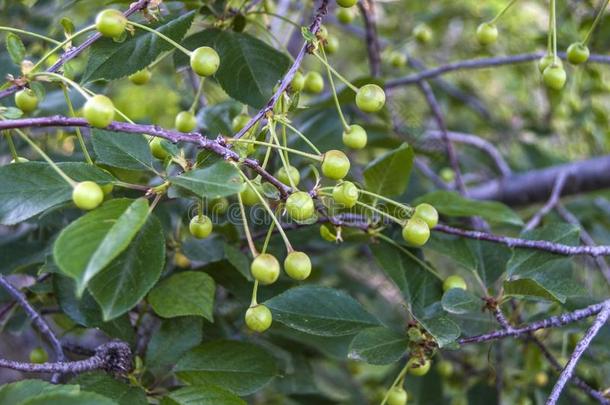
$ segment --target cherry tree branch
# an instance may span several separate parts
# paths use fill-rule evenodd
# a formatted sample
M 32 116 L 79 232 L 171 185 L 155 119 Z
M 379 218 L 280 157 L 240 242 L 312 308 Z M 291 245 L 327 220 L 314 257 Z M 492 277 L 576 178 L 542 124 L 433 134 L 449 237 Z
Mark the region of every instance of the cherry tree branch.
M 536 212 L 534 216 L 529 220 L 523 229 L 525 231 L 529 231 L 537 227 L 544 216 L 553 210 L 559 203 L 561 193 L 566 181 L 567 176 L 568 177 L 566 172 L 561 172 L 557 178 L 554 185 L 549 199 L 540 210 Z
M 380 47 L 378 39 L 375 17 L 375 7 L 374 0 L 362 0 L 358 3 L 358 7 L 362 15 L 365 29 L 365 36 L 370 67 L 372 77 L 378 77 L 381 73 L 381 68 Z

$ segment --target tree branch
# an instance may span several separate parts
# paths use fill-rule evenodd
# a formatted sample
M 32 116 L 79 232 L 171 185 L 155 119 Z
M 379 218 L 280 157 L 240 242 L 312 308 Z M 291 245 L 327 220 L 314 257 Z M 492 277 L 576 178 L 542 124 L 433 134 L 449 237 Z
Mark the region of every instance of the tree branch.
M 525 231 L 529 231 L 537 227 L 544 216 L 546 215 L 556 207 L 559 203 L 560 196 L 563 188 L 565 184 L 567 176 L 567 172 L 561 172 L 557 178 L 553 187 L 550 198 L 542 208 L 536 212 L 534 216 L 529 220 L 523 229 Z
M 381 73 L 380 45 L 378 39 L 375 17 L 374 0 L 362 0 L 358 2 L 358 7 L 361 12 L 365 28 L 365 36 L 370 67 L 372 77 L 378 77 Z

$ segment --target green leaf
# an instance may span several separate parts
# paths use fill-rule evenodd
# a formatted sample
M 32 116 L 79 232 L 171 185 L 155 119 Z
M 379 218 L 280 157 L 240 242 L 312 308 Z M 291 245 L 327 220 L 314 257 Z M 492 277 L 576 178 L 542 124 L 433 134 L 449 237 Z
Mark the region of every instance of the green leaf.
M 539 297 L 540 298 L 553 300 L 564 304 L 568 298 L 586 294 L 586 291 L 581 282 L 575 279 L 572 270 L 572 261 L 567 258 L 556 260 L 551 260 L 547 263 L 536 267 L 536 271 L 527 272 L 527 277 L 521 276 L 517 279 L 507 280 L 504 284 L 508 291 L 504 291 L 506 295 Z
M 113 400 L 120 405 L 148 405 L 145 392 L 141 388 L 132 386 L 126 383 L 123 383 L 103 372 L 91 372 L 79 375 L 70 382 L 80 385 L 81 389 L 85 391 L 97 393 Z
M 248 34 L 214 29 L 208 29 L 195 34 L 189 37 L 183 42 L 184 46 L 190 49 L 205 45 L 214 48 L 220 56 L 220 65 L 215 77 L 229 96 L 241 102 L 256 108 L 262 108 L 272 96 L 274 86 L 280 81 L 290 65 L 290 59 L 284 54 L 260 40 Z M 188 59 L 183 55 L 176 52 L 174 56 L 177 67 L 187 65 Z
M 210 276 L 202 272 L 185 271 L 180 273 L 175 274 L 161 281 L 149 294 L 148 300 L 154 311 L 161 317 L 167 318 L 191 315 L 201 316 L 213 323 L 213 309 L 215 290 L 215 282 Z
M 207 384 L 213 384 L 240 395 L 247 395 L 255 392 L 269 382 L 277 373 L 275 360 L 266 351 L 255 345 L 243 342 L 222 340 L 205 343 L 185 354 L 175 367 L 178 377 L 182 380 L 192 385 Z
M 457 324 L 447 316 L 441 313 L 431 317 L 425 317 L 423 316 L 416 318 L 426 330 L 429 333 L 433 336 L 440 348 L 447 346 L 453 343 L 460 335 L 461 330 Z
M 137 305 L 156 283 L 161 275 L 165 262 L 165 239 L 162 227 L 158 219 L 153 216 L 149 216 L 146 222 L 124 251 L 89 282 L 89 290 L 102 309 L 104 320 L 111 320 L 125 313 Z
M 299 331 L 320 336 L 338 336 L 354 334 L 363 329 L 372 326 L 377 326 L 379 322 L 370 314 L 363 309 L 361 305 L 346 293 L 342 291 L 324 287 L 310 286 L 304 286 L 290 289 L 264 303 L 272 310 L 274 320 Z
M 370 364 L 380 365 L 393 363 L 400 359 L 407 349 L 408 341 L 407 337 L 385 327 L 374 327 L 365 329 L 358 333 L 352 342 L 350 347 L 349 358 L 360 361 L 364 361 Z
M 365 185 L 367 190 L 383 196 L 397 196 L 403 194 L 406 190 L 409 180 L 414 158 L 414 153 L 412 148 L 404 142 L 401 146 L 394 150 L 388 152 L 369 163 L 364 170 Z
M 8 53 L 11 59 L 16 65 L 20 65 L 25 58 L 26 53 L 26 49 L 20 37 L 14 33 L 10 32 L 6 34 L 6 45 Z
M 442 299 L 442 306 L 445 311 L 454 314 L 462 314 L 480 311 L 482 306 L 482 300 L 469 292 L 459 288 L 452 288 L 444 293 Z
M 54 258 L 61 271 L 76 280 L 77 295 L 81 296 L 84 290 L 92 278 L 103 269 L 126 248 L 144 224 L 148 215 L 148 202 L 144 199 L 131 200 L 125 199 L 118 199 L 109 201 L 93 211 L 88 213 L 72 223 L 61 232 L 54 246 Z
M 166 396 L 179 405 L 246 405 L 246 402 L 231 392 L 212 384 L 207 384 L 203 384 L 195 385 L 181 388 L 171 392 Z
M 524 297 L 537 297 L 553 301 L 563 301 L 553 294 L 534 280 L 525 278 L 526 279 L 519 279 L 511 281 L 506 281 L 503 283 L 504 293 L 505 296 Z
M 84 83 L 100 79 L 112 80 L 121 78 L 136 72 L 148 66 L 163 52 L 174 50 L 174 46 L 153 33 L 137 28 L 134 37 L 128 34 L 126 40 L 119 43 L 110 38 L 103 38 L 95 42 L 91 47 L 90 54 L 82 81 Z M 175 18 L 171 16 L 164 21 L 149 26 L 177 42 L 181 41 L 191 25 L 195 14 L 194 11 Z
M 201 169 L 189 171 L 182 175 L 171 177 L 170 181 L 172 184 L 192 192 L 199 197 L 204 198 L 215 198 L 233 195 L 241 191 L 243 186 L 243 182 L 237 168 L 233 165 L 224 161 L 220 161 L 212 165 Z
M 417 198 L 414 205 L 426 202 L 434 206 L 438 212 L 444 215 L 452 217 L 463 217 L 478 216 L 492 223 L 505 223 L 519 226 L 523 224 L 522 219 L 511 209 L 507 206 L 499 202 L 491 201 L 482 201 L 465 198 L 456 192 L 448 191 L 435 191 Z
M 162 320 L 161 324 L 158 330 L 153 333 L 147 348 L 145 357 L 147 370 L 156 375 L 161 375 L 175 365 L 176 363 L 184 353 L 198 345 L 201 341 L 203 336 L 203 320 L 199 317 L 181 317 Z
M 79 392 L 77 393 L 50 393 L 45 395 L 41 395 L 22 402 L 18 405 L 118 405 L 118 403 L 110 399 L 98 394 L 90 392 Z
M 46 163 L 40 162 L 27 162 L 16 164 L 11 164 L 0 167 L 0 224 L 7 225 L 13 225 L 30 218 L 50 208 L 71 200 L 73 188 Z M 94 166 L 83 163 L 61 163 L 57 165 L 70 177 L 77 182 L 88 180 L 101 184 L 106 184 L 115 180 L 110 174 Z
M 153 171 L 152 156 L 148 142 L 144 136 L 139 134 L 131 134 L 120 132 L 114 132 L 97 129 L 92 129 L 91 136 L 93 146 L 97 159 L 97 163 L 102 163 L 114 167 L 133 170 L 140 170 L 144 169 Z
M 31 398 L 52 393 L 77 393 L 81 390 L 78 385 L 58 385 L 52 384 L 46 381 L 33 379 L 28 379 L 26 380 L 18 381 L 0 386 L 0 404 L 8 404 L 15 405 L 20 404 L 24 401 Z

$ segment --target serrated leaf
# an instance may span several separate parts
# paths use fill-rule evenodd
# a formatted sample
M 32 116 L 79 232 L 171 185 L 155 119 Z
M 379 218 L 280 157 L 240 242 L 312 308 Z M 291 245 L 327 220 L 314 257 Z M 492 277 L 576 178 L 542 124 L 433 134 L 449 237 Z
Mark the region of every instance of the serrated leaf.
M 147 370 L 156 375 L 159 376 L 175 365 L 176 363 L 184 353 L 198 345 L 201 341 L 203 336 L 203 320 L 199 317 L 181 317 L 162 320 L 159 329 L 154 332 L 146 350 L 146 364 Z
M 112 80 L 122 78 L 138 71 L 146 67 L 151 63 L 163 52 L 174 50 L 174 46 L 153 33 L 137 28 L 134 37 L 129 35 L 125 41 L 118 43 L 110 38 L 103 38 L 97 41 L 92 45 L 86 69 L 82 79 L 83 83 L 89 82 L 100 79 Z M 164 21 L 149 26 L 177 42 L 180 42 L 192 24 L 195 12 L 191 11 L 175 18 L 170 17 Z
M 482 303 L 481 299 L 469 292 L 459 288 L 452 288 L 444 293 L 442 299 L 442 306 L 444 310 L 450 313 L 459 315 L 471 312 L 481 311 Z
M 206 383 L 181 388 L 175 391 L 170 392 L 167 396 L 178 405 L 246 405 L 246 402 L 234 394 L 213 384 L 207 384 Z
M 201 316 L 213 323 L 213 312 L 215 289 L 215 282 L 207 273 L 188 271 L 172 275 L 158 284 L 149 294 L 148 300 L 154 311 L 161 317 L 167 318 L 192 315 Z
M 380 324 L 373 316 L 364 310 L 360 304 L 346 293 L 342 291 L 324 287 L 304 286 L 290 289 L 264 303 L 272 310 L 274 320 L 299 331 L 320 336 L 340 336 L 354 334 L 365 328 Z
M 88 213 L 72 223 L 61 232 L 54 246 L 54 260 L 63 273 L 73 278 L 76 282 L 77 295 L 81 295 L 91 279 L 103 269 L 126 248 L 144 224 L 148 215 L 148 202 L 144 199 L 133 200 L 123 199 L 110 200 L 94 211 Z
M 376 327 L 374 328 L 368 328 L 363 330 L 357 334 L 351 344 L 349 354 L 349 358 L 356 360 L 378 365 L 389 364 L 396 362 L 406 352 L 408 343 L 407 337 L 385 327 Z
M 190 171 L 178 176 L 171 177 L 170 182 L 176 186 L 187 190 L 202 198 L 208 198 L 212 199 L 236 194 L 242 190 L 243 184 L 239 171 L 234 165 L 220 160 L 219 162 L 207 167 Z
M 148 142 L 144 136 L 139 134 L 131 134 L 120 132 L 114 132 L 97 129 L 92 129 L 91 137 L 97 163 L 102 163 L 114 167 L 133 170 L 140 170 L 144 169 L 153 171 L 152 156 Z
M 11 59 L 16 65 L 20 65 L 24 59 L 26 54 L 26 49 L 20 37 L 14 33 L 10 32 L 5 36 L 7 50 L 9 55 Z
M 193 385 L 204 384 L 213 384 L 240 395 L 246 395 L 255 392 L 269 382 L 277 373 L 275 360 L 264 350 L 257 346 L 249 343 L 224 340 L 205 343 L 186 353 L 178 363 L 174 369 L 180 379 Z
M 404 143 L 398 148 L 388 152 L 369 163 L 364 170 L 364 177 L 367 190 L 385 196 L 397 196 L 403 194 L 406 190 L 409 180 L 414 158 L 414 153 L 412 148 L 408 144 Z
M 433 336 L 440 348 L 450 345 L 455 342 L 455 341 L 460 335 L 461 330 L 457 324 L 447 316 L 443 314 L 437 314 L 436 316 L 430 317 L 422 317 L 416 318 L 426 330 L 429 333 Z

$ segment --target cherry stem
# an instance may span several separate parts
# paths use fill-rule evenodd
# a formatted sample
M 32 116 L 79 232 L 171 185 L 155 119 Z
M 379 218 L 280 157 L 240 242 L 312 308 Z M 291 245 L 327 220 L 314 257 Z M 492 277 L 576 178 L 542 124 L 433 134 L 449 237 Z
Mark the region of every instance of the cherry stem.
M 364 194 L 369 195 L 375 198 L 392 204 L 396 206 L 405 210 L 411 217 L 415 211 L 414 208 L 411 207 L 396 201 L 378 194 L 363 189 L 359 189 L 359 192 Z
M 84 88 L 75 82 L 59 74 L 50 72 L 41 72 L 32 74 L 32 78 L 41 77 L 50 77 L 58 79 L 59 81 L 68 85 L 72 87 L 76 90 L 88 101 L 91 97 Z
M 257 292 L 259 284 L 258 280 L 254 280 L 252 295 L 250 307 L 255 307 L 257 304 L 258 306 L 257 297 Z
M 271 143 L 253 140 L 240 138 L 225 138 L 226 142 L 231 143 L 249 143 L 266 146 L 282 150 L 285 150 L 291 153 L 303 156 L 317 161 L 321 161 L 323 160 L 322 156 L 316 155 L 311 154 L 290 148 L 287 148 L 280 145 L 276 145 Z
M 56 45 L 60 44 L 60 41 L 58 41 L 52 38 L 39 34 L 15 28 L 3 26 L 0 26 L 0 31 L 11 32 L 26 35 L 32 36 L 46 41 L 52 43 Z
M 440 280 L 443 281 L 443 278 L 430 266 L 425 262 L 419 258 L 414 254 L 404 247 L 396 242 L 392 239 L 381 233 L 377 233 L 376 236 L 383 240 L 392 245 L 408 256 L 419 264 L 425 269 L 435 276 Z
M 191 56 L 192 52 L 182 46 L 175 41 L 158 31 L 145 25 L 131 21 L 128 23 L 136 27 L 152 33 L 157 36 L 166 41 L 189 57 Z
M 556 1 L 554 0 L 550 0 L 550 16 L 552 27 L 551 31 L 552 33 L 552 46 L 553 64 L 557 64 L 557 48 L 556 25 Z
M 75 130 L 78 140 L 84 155 L 85 159 L 88 164 L 93 165 L 93 161 L 88 151 L 81 132 L 80 128 L 76 127 Z M 68 93 L 68 89 L 66 85 L 62 83 L 61 87 L 63 92 L 66 103 L 71 117 L 75 117 L 76 115 L 70 98 Z
M 132 124 L 134 124 L 136 123 L 132 120 L 125 114 L 120 110 L 113 105 L 113 108 L 116 113 L 122 118 L 126 121 Z M 83 88 L 83 90 L 91 96 L 95 96 L 97 94 L 96 93 L 86 88 Z
M 359 89 L 355 86 L 339 73 L 327 62 L 316 52 L 312 53 L 341 81 L 347 86 L 355 92 L 357 93 Z
M 411 360 L 409 360 L 405 365 L 393 382 L 389 389 L 387 391 L 380 405 L 384 405 L 387 401 L 389 397 L 391 391 L 401 380 L 404 381 L 405 376 L 411 364 Z
M 311 147 L 313 151 L 320 155 L 322 154 L 318 148 L 301 132 L 289 123 L 286 119 L 282 118 L 278 118 L 277 121 L 281 123 L 292 131 L 300 137 L 307 145 Z
M 517 0 L 512 0 L 493 18 L 490 22 L 490 24 L 495 24 L 508 10 Z
M 203 198 L 200 198 L 199 200 L 198 198 L 197 205 L 198 219 L 201 220 L 203 219 L 204 214 L 203 210 L 204 202 Z
M 34 71 L 42 65 L 48 58 L 59 50 L 63 47 L 68 44 L 74 39 L 83 34 L 95 29 L 95 25 L 90 25 L 78 31 L 64 40 L 64 41 L 60 42 L 52 49 L 47 53 L 33 66 L 32 71 Z
M 9 147 L 12 156 L 15 163 L 19 163 L 19 157 L 16 149 L 11 135 L 9 131 L 4 131 L 4 135 Z
M 202 79 L 201 77 L 198 89 L 196 93 L 193 101 L 188 111 L 192 114 L 194 114 L 199 102 L 199 100 L 203 91 L 205 81 L 203 77 Z
M 254 259 L 258 256 L 258 252 L 254 244 L 249 227 L 247 219 L 245 212 L 245 209 L 241 195 L 241 193 L 237 193 L 238 202 L 243 223 L 245 236 L 251 253 Z
M 329 68 L 330 64 L 328 63 L 326 55 L 323 46 L 320 47 L 323 59 L 326 63 L 325 64 L 329 81 L 331 87 L 331 91 L 336 108 L 344 129 L 344 131 L 348 132 L 350 131 L 350 127 L 345 118 L 342 111 L 338 98 L 336 90 L 332 76 L 332 74 Z
M 290 169 L 289 171 L 290 166 L 286 158 L 287 158 L 281 150 L 279 153 L 280 159 L 288 177 L 290 185 L 293 189 L 296 189 L 296 186 L 290 174 Z M 276 145 L 280 146 L 280 143 L 274 129 L 275 124 L 271 121 L 269 125 L 269 129 L 271 136 L 272 140 L 276 143 Z
M 276 223 L 272 222 L 269 228 L 264 241 L 262 251 L 261 249 L 261 253 L 265 253 L 268 247 L 268 244 L 273 233 L 274 228 Z
M 591 35 L 601 20 L 602 17 L 605 11 L 610 0 L 604 0 L 601 7 L 596 16 L 595 19 L 590 28 L 586 34 L 582 42 L 583 46 L 587 44 L 589 40 Z

